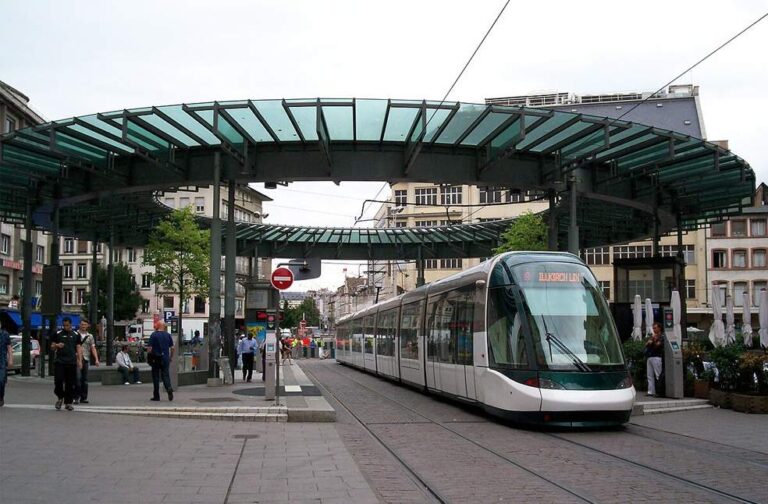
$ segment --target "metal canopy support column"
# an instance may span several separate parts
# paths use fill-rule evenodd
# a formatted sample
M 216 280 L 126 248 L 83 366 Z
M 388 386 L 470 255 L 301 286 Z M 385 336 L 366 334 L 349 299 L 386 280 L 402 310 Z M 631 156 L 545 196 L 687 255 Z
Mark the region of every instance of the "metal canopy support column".
M 207 336 L 209 343 L 209 378 L 218 378 L 218 366 L 216 361 L 220 353 L 220 343 L 221 329 L 220 325 L 221 313 L 221 232 L 220 209 L 221 204 L 220 195 L 220 166 L 221 160 L 220 153 L 216 152 L 214 156 L 213 177 L 212 181 L 213 189 L 213 212 L 210 229 L 210 273 L 209 296 L 209 332 Z
M 109 253 L 107 275 L 107 317 L 106 340 L 106 362 L 108 366 L 113 365 L 114 319 L 114 232 L 110 226 L 109 249 Z
M 418 250 L 417 269 L 417 274 L 416 287 L 419 287 L 425 284 L 425 279 L 424 275 L 425 263 L 423 256 L 423 248 L 419 246 Z
M 570 211 L 570 222 L 568 236 L 568 251 L 575 255 L 579 255 L 579 231 L 577 213 L 577 182 L 575 176 L 571 180 Z
M 658 209 L 657 202 L 658 204 L 658 197 L 657 195 L 654 203 L 653 224 L 652 251 L 652 257 L 659 257 L 660 255 L 659 247 L 660 239 L 660 233 Z
M 53 352 L 51 351 L 47 342 L 49 337 L 55 334 L 57 328 L 56 323 L 56 315 L 52 315 L 49 320 L 49 326 L 48 337 L 46 339 L 44 327 L 40 331 L 41 337 L 40 346 L 41 344 L 40 361 L 40 377 L 45 378 L 45 356 L 49 355 L 49 375 L 53 375 Z M 59 266 L 60 237 L 59 236 L 59 205 L 55 202 L 52 214 L 52 234 L 51 239 L 50 262 L 52 266 Z
M 554 191 L 550 191 L 549 194 L 548 237 L 548 250 L 553 251 L 558 250 L 558 235 L 556 209 L 556 195 Z
M 231 370 L 236 369 L 237 357 L 234 338 L 235 332 L 235 262 L 236 257 L 235 226 L 234 216 L 235 212 L 235 206 L 234 202 L 236 193 L 236 185 L 234 179 L 229 179 L 228 184 L 227 219 L 225 242 L 225 315 L 224 323 L 226 354 L 229 358 Z
M 22 354 L 21 358 L 22 372 L 22 376 L 30 376 L 30 370 L 31 330 L 31 309 L 32 287 L 32 264 L 33 260 L 32 255 L 32 203 L 30 198 L 27 202 L 26 208 L 25 225 L 25 241 L 23 245 L 23 286 L 22 309 L 22 315 L 24 327 L 22 338 Z M 0 351 L 7 351 L 3 347 Z
M 90 294 L 89 305 L 89 317 L 91 325 L 95 328 L 96 326 L 98 315 L 98 274 L 97 251 L 97 239 L 95 234 L 92 242 L 91 265 Z

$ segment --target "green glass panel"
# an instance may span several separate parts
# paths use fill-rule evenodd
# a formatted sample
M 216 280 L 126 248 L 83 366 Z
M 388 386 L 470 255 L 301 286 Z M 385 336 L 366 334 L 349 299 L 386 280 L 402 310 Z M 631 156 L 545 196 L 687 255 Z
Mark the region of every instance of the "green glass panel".
M 242 147 L 244 143 L 244 138 L 229 122 L 223 114 L 219 113 L 217 126 L 219 133 L 225 137 L 233 146 L 240 148 L 242 153 Z
M 426 133 L 424 136 L 424 142 L 431 142 L 439 129 L 450 114 L 452 110 L 442 109 L 427 108 L 427 122 Z
M 282 100 L 267 100 L 263 101 L 254 101 L 253 103 L 257 109 L 261 114 L 281 141 L 299 141 L 300 139 L 282 105 Z
M 458 112 L 453 117 L 450 122 L 435 143 L 442 144 L 453 144 L 487 107 L 483 105 L 471 104 L 466 104 L 462 103 Z
M 418 118 L 415 125 L 413 131 L 408 139 L 409 144 L 410 143 L 418 141 L 419 137 L 424 130 L 424 124 L 426 120 L 422 116 L 423 112 L 419 111 L 417 114 Z
M 122 137 L 122 133 L 119 127 L 110 122 L 103 121 L 96 116 L 98 115 L 81 116 L 78 119 L 95 127 L 104 132 L 118 137 Z
M 574 159 L 580 155 L 580 153 L 588 153 L 600 148 L 606 146 L 606 138 L 604 130 L 601 129 L 596 131 L 561 149 L 561 159 L 563 160 Z
M 593 125 L 586 123 L 576 123 L 538 145 L 529 150 L 533 152 L 548 152 L 554 146 L 564 140 L 577 135 Z M 578 139 L 573 139 L 576 144 L 582 141 L 582 137 Z
M 119 142 L 117 142 L 106 136 L 97 133 L 81 125 L 72 125 L 66 129 L 68 129 L 77 132 L 114 147 L 120 152 L 128 154 L 132 153 L 134 150 Z
M 58 149 L 65 151 L 79 157 L 87 159 L 93 162 L 102 161 L 106 160 L 107 155 L 106 151 L 97 148 L 80 140 L 60 132 L 55 135 L 55 144 Z
M 169 143 L 144 128 L 129 120 L 126 127 L 127 130 L 126 137 L 151 152 L 156 153 L 164 153 L 168 151 L 170 146 Z
M 228 112 L 233 118 L 252 138 L 258 142 L 273 142 L 273 139 L 261 122 L 249 108 L 228 109 Z
M 354 100 L 349 98 L 322 98 L 320 99 L 321 103 L 343 103 L 348 104 L 351 106 L 354 102 Z
M 669 159 L 669 146 L 664 142 L 663 144 L 650 147 L 647 148 L 623 157 L 617 160 L 617 166 L 622 170 L 629 170 L 636 167 L 650 163 Z
M 160 117 L 153 114 L 151 115 L 145 115 L 141 117 L 142 120 L 164 132 L 176 139 L 181 143 L 187 146 L 196 146 L 200 145 L 199 143 L 180 130 L 175 127 Z
M 384 123 L 387 107 L 387 100 L 372 100 L 364 99 L 356 101 L 356 117 L 357 139 L 364 141 L 379 141 Z
M 503 123 L 510 118 L 510 114 L 492 112 L 484 118 L 461 143 L 461 145 L 476 146 L 484 139 Z
M 415 118 L 419 111 L 419 108 L 390 108 L 389 116 L 384 137 L 384 141 L 399 141 L 404 142 L 409 132 Z
M 349 141 L 353 140 L 353 110 L 351 106 L 325 106 L 322 108 L 331 141 L 332 140 L 342 141 Z
M 248 105 L 248 101 L 246 100 L 230 100 L 232 101 L 228 101 L 218 102 L 219 106 L 225 108 L 233 107 L 234 108 L 238 108 L 243 107 Z
M 135 108 L 126 110 L 129 114 L 134 113 L 144 113 L 151 112 L 151 107 L 143 107 L 139 108 Z
M 184 111 L 180 105 L 171 106 L 157 107 L 160 111 L 167 115 L 173 120 L 177 122 L 183 127 L 189 130 L 202 139 L 210 145 L 217 145 L 221 142 L 211 132 L 192 117 L 188 113 Z
M 316 106 L 310 107 L 306 106 L 300 107 L 290 107 L 291 112 L 299 126 L 304 137 L 308 141 L 315 141 L 318 139 L 317 130 L 317 110 Z
M 644 143 L 658 137 L 654 134 L 649 132 L 648 134 L 639 137 L 633 140 L 625 142 L 621 144 L 614 147 L 608 149 L 598 154 L 597 157 L 598 160 L 605 159 L 609 159 L 613 158 L 616 153 L 623 151 L 634 146 L 638 146 Z

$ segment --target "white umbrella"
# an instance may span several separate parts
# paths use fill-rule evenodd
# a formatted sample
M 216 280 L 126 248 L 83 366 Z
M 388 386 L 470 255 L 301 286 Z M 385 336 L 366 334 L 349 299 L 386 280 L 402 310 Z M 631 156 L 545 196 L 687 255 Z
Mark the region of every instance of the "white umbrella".
M 682 341 L 682 335 L 680 323 L 681 317 L 681 302 L 679 292 L 678 290 L 673 290 L 671 298 L 671 305 L 673 316 L 673 329 L 676 341 L 677 341 L 679 345 Z
M 750 349 L 752 345 L 752 336 L 751 315 L 751 311 L 750 296 L 748 292 L 743 292 L 743 311 L 742 334 L 745 346 Z
M 764 289 L 760 291 L 759 314 L 759 321 L 760 327 L 758 332 L 760 337 L 760 345 L 763 347 L 768 347 L 768 292 Z
M 716 346 L 722 346 L 724 341 L 724 335 L 725 331 L 722 319 L 722 306 L 720 298 L 720 288 L 715 284 L 712 288 L 711 304 L 713 311 L 713 323 L 710 329 L 709 336 L 710 341 Z
M 727 344 L 735 342 L 735 328 L 734 307 L 734 303 L 732 295 L 726 295 L 726 312 L 725 317 L 726 321 L 725 334 L 725 343 Z
M 645 320 L 646 328 L 645 330 L 647 338 L 653 335 L 653 331 L 652 327 L 654 322 L 653 309 L 652 304 L 650 298 L 645 298 Z
M 639 295 L 635 295 L 634 301 L 633 312 L 633 327 L 631 335 L 633 339 L 638 341 L 642 340 L 642 332 L 641 328 L 642 322 L 642 308 L 641 299 Z

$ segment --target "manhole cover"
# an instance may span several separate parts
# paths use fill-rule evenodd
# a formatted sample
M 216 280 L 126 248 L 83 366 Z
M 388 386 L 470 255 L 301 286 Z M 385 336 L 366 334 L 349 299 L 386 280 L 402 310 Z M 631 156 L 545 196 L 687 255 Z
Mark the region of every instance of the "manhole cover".
M 190 399 L 193 401 L 202 403 L 223 402 L 240 402 L 240 399 L 235 398 L 231 397 L 213 397 L 209 398 L 204 398 Z
M 238 439 L 254 439 L 259 438 L 259 434 L 237 434 L 232 436 L 233 438 Z

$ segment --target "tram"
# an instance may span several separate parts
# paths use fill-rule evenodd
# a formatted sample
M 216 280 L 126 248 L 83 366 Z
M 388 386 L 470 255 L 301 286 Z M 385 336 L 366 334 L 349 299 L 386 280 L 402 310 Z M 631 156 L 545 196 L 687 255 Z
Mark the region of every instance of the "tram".
M 336 359 L 339 363 L 433 393 L 480 406 L 490 413 L 517 423 L 575 427 L 619 426 L 629 420 L 635 396 L 635 390 L 626 366 L 620 341 L 606 301 L 594 276 L 579 258 L 571 254 L 554 252 L 509 252 L 494 257 L 481 264 L 340 319 L 337 323 Z

